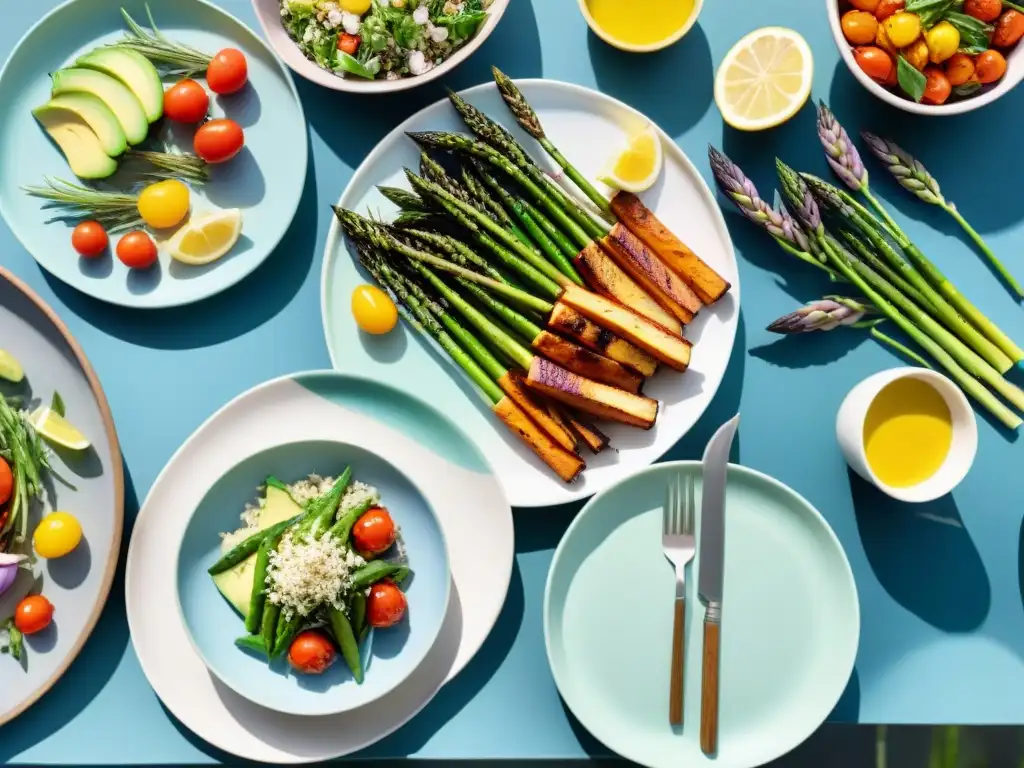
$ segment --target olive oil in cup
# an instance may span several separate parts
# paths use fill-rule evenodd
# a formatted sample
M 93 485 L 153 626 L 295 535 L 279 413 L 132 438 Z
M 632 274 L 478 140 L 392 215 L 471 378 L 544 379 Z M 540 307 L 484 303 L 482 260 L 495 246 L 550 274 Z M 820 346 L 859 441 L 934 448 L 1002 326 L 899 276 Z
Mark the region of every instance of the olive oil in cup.
M 580 9 L 589 26 L 602 40 L 619 49 L 631 52 L 652 52 L 668 47 L 684 36 L 694 25 L 702 7 L 704 0 L 579 0 Z
M 977 426 L 974 412 L 962 391 L 944 375 L 923 368 L 899 368 L 881 372 L 862 381 L 846 397 L 837 415 L 837 437 L 848 464 L 862 477 L 893 498 L 910 502 L 931 501 L 952 491 L 969 472 L 977 451 Z

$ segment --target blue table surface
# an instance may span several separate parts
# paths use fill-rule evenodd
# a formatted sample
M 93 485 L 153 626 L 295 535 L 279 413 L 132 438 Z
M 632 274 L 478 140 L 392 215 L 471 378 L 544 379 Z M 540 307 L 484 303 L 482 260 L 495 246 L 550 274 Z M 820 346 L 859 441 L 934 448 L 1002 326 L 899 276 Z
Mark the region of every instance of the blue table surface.
M 492 63 L 516 77 L 543 77 L 579 83 L 618 97 L 649 115 L 676 139 L 710 181 L 705 146 L 713 142 L 743 166 L 763 191 L 772 189 L 775 154 L 796 167 L 828 175 L 815 138 L 813 109 L 809 104 L 788 124 L 769 132 L 748 136 L 724 127 L 712 98 L 713 72 L 730 46 L 745 33 L 764 25 L 789 25 L 809 39 L 816 60 L 813 99 L 826 99 L 852 132 L 868 128 L 889 134 L 922 157 L 966 215 L 1021 277 L 1024 154 L 1014 147 L 1024 107 L 1024 88 L 974 115 L 942 120 L 907 117 L 871 98 L 851 76 L 834 49 L 822 0 L 708 0 L 699 23 L 682 42 L 660 54 L 633 56 L 611 49 L 589 32 L 573 0 L 514 0 L 499 27 L 476 55 L 447 79 L 394 97 L 362 98 L 330 92 L 297 79 L 309 123 L 312 162 L 297 216 L 281 246 L 258 271 L 226 293 L 188 308 L 153 312 L 125 310 L 94 301 L 48 277 L 1 224 L 0 259 L 52 304 L 80 341 L 102 380 L 118 427 L 127 471 L 127 527 L 161 468 L 187 436 L 223 403 L 253 385 L 286 372 L 330 367 L 320 321 L 320 265 L 333 203 L 370 149 L 402 119 L 443 95 L 443 86 L 463 88 L 485 81 Z M 739 460 L 794 487 L 825 514 L 845 546 L 860 589 L 863 629 L 856 671 L 832 721 L 905 723 L 1024 723 L 1024 612 L 1022 608 L 1020 458 L 1013 440 L 982 417 L 978 463 L 953 496 L 921 507 L 898 506 L 849 474 L 835 443 L 832 421 L 848 388 L 870 373 L 903 363 L 859 331 L 842 329 L 809 337 L 778 338 L 763 330 L 768 322 L 829 289 L 730 210 L 727 217 L 740 260 L 743 306 L 737 343 L 723 385 L 706 415 L 670 456 L 697 459 L 714 428 L 740 409 Z M 543 654 L 541 610 L 543 587 L 553 549 L 578 506 L 516 513 L 517 563 L 505 609 L 479 657 L 411 723 L 363 755 L 377 757 L 584 757 L 604 750 L 564 711 Z M 96 632 L 68 673 L 39 704 L 0 731 L 0 762 L 61 763 L 207 763 L 227 758 L 190 734 L 165 711 L 140 670 L 127 630 L 121 572 Z M 1010 334 L 1024 340 L 1024 315 L 949 220 L 898 190 L 871 161 L 876 188 L 912 236 Z M 8 4 L 0 30 L 0 51 L 6 52 L 56 0 Z M 248 0 L 222 0 L 222 5 L 255 29 L 257 25 Z

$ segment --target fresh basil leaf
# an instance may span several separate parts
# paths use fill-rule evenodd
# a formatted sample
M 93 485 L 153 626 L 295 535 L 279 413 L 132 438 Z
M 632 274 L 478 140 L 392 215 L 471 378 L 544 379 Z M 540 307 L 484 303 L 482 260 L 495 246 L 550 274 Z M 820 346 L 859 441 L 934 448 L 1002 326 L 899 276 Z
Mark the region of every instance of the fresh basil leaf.
M 960 44 L 959 51 L 971 55 L 980 54 L 989 48 L 990 36 L 995 28 L 971 16 L 957 12 L 949 11 L 944 16 L 944 20 L 949 21 L 960 33 Z
M 943 16 L 948 11 L 955 5 L 956 0 L 908 0 L 905 9 L 908 12 L 912 12 L 917 14 L 923 27 L 928 28 L 935 25 Z
M 924 94 L 927 81 L 926 76 L 915 68 L 901 55 L 897 61 L 897 78 L 901 89 L 916 102 L 920 102 Z
M 982 88 L 982 84 L 977 81 L 965 83 L 952 89 L 952 95 L 961 98 L 970 96 L 974 94 Z

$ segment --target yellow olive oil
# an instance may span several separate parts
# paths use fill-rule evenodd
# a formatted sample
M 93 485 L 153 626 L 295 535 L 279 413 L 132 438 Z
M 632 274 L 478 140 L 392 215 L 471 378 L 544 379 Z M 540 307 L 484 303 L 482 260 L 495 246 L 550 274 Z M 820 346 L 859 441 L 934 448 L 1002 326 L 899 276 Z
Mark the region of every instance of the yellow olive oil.
M 660 42 L 670 37 L 685 24 L 693 12 L 694 0 L 587 0 L 587 6 L 596 24 L 615 40 L 632 45 L 648 45 Z
M 863 432 L 867 463 L 877 478 L 886 485 L 896 488 L 906 488 L 922 483 L 938 471 L 948 455 L 953 440 L 953 428 L 950 410 L 943 396 L 925 380 L 908 377 L 894 381 L 884 387 L 869 406 Z

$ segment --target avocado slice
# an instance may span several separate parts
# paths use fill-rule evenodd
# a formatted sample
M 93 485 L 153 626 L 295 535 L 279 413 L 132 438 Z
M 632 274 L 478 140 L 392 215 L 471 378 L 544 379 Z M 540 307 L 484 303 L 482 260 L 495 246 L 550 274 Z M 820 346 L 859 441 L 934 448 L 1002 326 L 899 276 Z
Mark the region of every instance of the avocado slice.
M 69 93 L 55 97 L 34 112 L 38 117 L 38 111 L 50 108 L 70 111 L 74 113 L 92 129 L 106 154 L 113 158 L 122 154 L 127 148 L 126 137 L 116 117 L 106 104 L 98 98 L 90 94 L 83 93 Z
M 162 82 L 156 68 L 145 56 L 131 49 L 114 46 L 97 49 L 77 60 L 74 66 L 102 72 L 117 79 L 130 89 L 142 105 L 149 124 L 162 118 L 164 93 Z
M 118 80 L 104 73 L 84 68 L 70 68 L 56 71 L 52 76 L 53 81 L 52 96 L 58 96 L 70 93 L 88 93 L 95 96 L 105 103 L 114 114 L 121 125 L 129 145 L 137 145 L 143 142 L 148 134 L 149 124 L 142 106 L 130 89 Z
M 53 141 L 57 144 L 65 156 L 73 172 L 81 179 L 101 179 L 111 176 L 117 169 L 118 163 L 105 152 L 103 144 L 88 123 L 72 110 L 46 104 L 34 110 L 33 114 Z
M 217 588 L 228 601 L 243 617 L 247 614 L 253 586 L 256 554 L 254 554 L 232 568 L 217 574 L 212 577 Z M 270 527 L 301 513 L 302 509 L 287 492 L 272 486 L 268 486 L 265 497 L 265 503 L 257 516 L 257 529 L 262 530 Z M 236 542 L 229 537 L 225 539 L 222 545 L 222 552 L 228 551 Z M 253 532 L 247 528 L 247 533 Z

